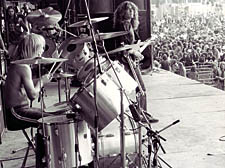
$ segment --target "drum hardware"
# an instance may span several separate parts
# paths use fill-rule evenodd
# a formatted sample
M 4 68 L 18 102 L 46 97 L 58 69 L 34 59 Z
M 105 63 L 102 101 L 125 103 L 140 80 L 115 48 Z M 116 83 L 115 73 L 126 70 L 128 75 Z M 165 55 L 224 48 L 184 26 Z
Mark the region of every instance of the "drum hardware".
M 68 73 L 56 73 L 58 74 L 54 74 L 53 77 L 54 78 L 56 78 L 58 82 L 58 90 L 59 102 L 61 102 L 61 79 L 64 78 L 65 80 L 65 90 L 64 90 L 66 97 L 66 101 L 69 101 L 70 97 L 70 78 L 74 77 L 75 75 L 76 74 Z
M 74 23 L 68 26 L 69 27 L 80 27 L 89 25 L 89 23 L 87 19 L 85 19 L 85 20 Z M 92 18 L 91 20 L 92 24 L 95 23 L 97 23 L 104 20 L 108 19 L 110 17 L 101 17 L 99 18 Z

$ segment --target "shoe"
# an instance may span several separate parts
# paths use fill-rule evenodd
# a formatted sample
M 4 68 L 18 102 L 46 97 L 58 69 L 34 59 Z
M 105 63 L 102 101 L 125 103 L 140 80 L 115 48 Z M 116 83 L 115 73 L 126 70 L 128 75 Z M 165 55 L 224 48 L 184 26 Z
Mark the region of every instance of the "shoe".
M 155 123 L 159 122 L 159 120 L 155 118 L 146 112 L 144 112 L 145 115 L 147 119 L 150 123 Z M 141 122 L 143 123 L 147 123 L 146 119 L 144 119 L 146 118 L 142 116 Z

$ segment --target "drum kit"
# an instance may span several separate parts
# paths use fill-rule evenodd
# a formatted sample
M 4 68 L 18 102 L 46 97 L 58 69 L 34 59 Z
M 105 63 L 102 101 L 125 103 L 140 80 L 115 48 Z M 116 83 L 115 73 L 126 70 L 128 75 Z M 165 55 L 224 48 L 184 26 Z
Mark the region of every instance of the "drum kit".
M 80 37 L 73 35 L 66 39 L 57 47 L 46 40 L 47 43 L 51 48 L 43 54 L 43 57 L 39 57 L 14 61 L 15 64 L 35 64 L 39 65 L 46 64 L 53 64 L 49 74 L 57 78 L 70 78 L 74 76 L 83 84 L 71 98 L 69 95 L 67 100 L 46 108 L 41 105 L 42 111 L 51 115 L 47 117 L 42 117 L 39 121 L 42 126 L 42 131 L 45 149 L 45 153 L 41 161 L 45 163 L 45 167 L 50 168 L 56 168 L 77 167 L 86 165 L 95 160 L 96 167 L 104 167 L 100 165 L 102 160 L 105 165 L 105 159 L 117 156 L 121 156 L 121 167 L 126 167 L 122 162 L 128 161 L 127 166 L 135 164 L 142 168 L 143 155 L 149 153 L 140 148 L 142 145 L 141 133 L 138 131 L 140 126 L 147 127 L 151 124 L 135 123 L 129 107 L 132 102 L 128 96 L 134 94 L 138 84 L 123 68 L 119 63 L 104 57 L 108 53 L 102 54 L 96 65 L 96 54 L 91 47 L 93 42 L 118 37 L 127 34 L 127 32 L 111 32 L 109 33 L 99 33 L 92 36 L 87 36 Z M 59 12 L 50 8 L 36 10 L 27 15 L 27 19 L 31 24 L 41 26 L 43 30 L 47 30 L 46 26 L 57 24 L 62 17 Z M 102 18 L 97 18 L 74 23 L 67 27 L 74 27 L 87 26 L 91 23 L 96 23 L 108 18 L 104 17 Z M 141 46 L 143 43 L 135 45 L 130 45 L 119 48 L 109 52 L 111 54 Z M 63 63 L 66 65 L 64 72 L 56 73 Z M 129 159 L 131 154 L 137 154 L 135 159 Z M 54 52 L 59 53 L 58 57 L 52 56 Z M 151 131 L 151 135 L 157 135 L 157 133 Z M 101 66 L 101 70 L 97 68 L 97 66 Z M 92 143 L 95 143 L 94 148 Z

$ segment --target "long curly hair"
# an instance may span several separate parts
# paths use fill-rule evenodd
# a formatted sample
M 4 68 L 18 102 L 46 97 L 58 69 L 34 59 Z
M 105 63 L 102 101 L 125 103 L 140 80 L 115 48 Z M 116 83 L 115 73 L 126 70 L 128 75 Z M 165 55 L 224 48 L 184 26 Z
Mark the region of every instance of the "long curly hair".
M 131 19 L 131 23 L 134 30 L 137 30 L 139 25 L 139 21 L 138 8 L 133 2 L 127 1 L 125 1 L 120 4 L 119 5 L 116 9 L 114 13 L 113 23 L 114 21 L 113 27 L 116 28 L 118 24 L 119 25 L 122 24 L 124 20 Z M 133 14 L 134 14 L 132 18 L 132 12 L 133 10 Z

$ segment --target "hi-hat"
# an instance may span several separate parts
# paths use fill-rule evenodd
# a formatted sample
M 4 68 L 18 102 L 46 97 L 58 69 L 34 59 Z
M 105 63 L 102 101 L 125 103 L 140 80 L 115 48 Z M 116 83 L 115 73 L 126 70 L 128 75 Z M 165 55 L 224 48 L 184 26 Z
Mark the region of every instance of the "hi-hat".
M 54 25 L 60 21 L 62 17 L 62 14 L 58 11 L 55 10 L 51 7 L 47 7 L 49 8 L 39 9 L 34 11 L 28 14 L 27 17 L 28 22 L 29 22 L 35 25 L 43 26 Z
M 53 76 L 53 78 L 66 78 L 73 77 L 77 74 L 71 73 L 55 73 Z
M 107 39 L 114 38 L 120 36 L 122 36 L 128 34 L 128 32 L 126 31 L 121 31 L 117 32 L 113 32 L 103 33 L 95 34 L 95 37 L 96 41 L 99 41 Z M 86 36 L 82 37 L 77 37 L 71 40 L 71 43 L 76 44 L 80 44 L 88 42 L 93 42 L 93 40 L 92 36 Z
M 10 63 L 15 64 L 49 64 L 57 62 L 64 62 L 68 60 L 69 59 L 57 58 L 53 58 L 37 57 L 33 57 L 35 58 L 31 58 L 19 60 L 17 60 Z
M 74 23 L 68 26 L 69 27 L 79 27 L 89 25 L 89 22 L 86 18 L 85 20 Z M 90 22 L 95 23 L 108 19 L 108 17 L 102 17 L 98 18 L 94 18 L 90 20 L 92 21 Z

